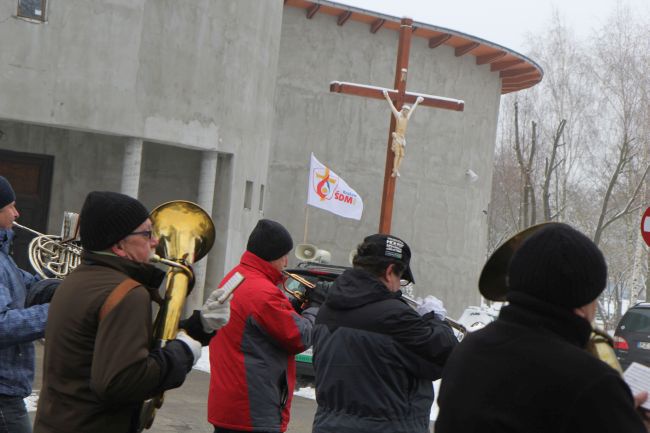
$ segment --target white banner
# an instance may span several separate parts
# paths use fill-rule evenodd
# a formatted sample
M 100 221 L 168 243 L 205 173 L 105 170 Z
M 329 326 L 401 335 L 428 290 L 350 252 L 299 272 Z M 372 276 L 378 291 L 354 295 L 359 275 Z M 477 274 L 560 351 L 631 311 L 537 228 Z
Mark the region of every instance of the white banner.
M 307 204 L 316 207 L 326 210 L 343 217 L 360 220 L 363 209 L 363 202 L 361 198 L 353 189 L 349 187 L 345 181 L 327 167 L 320 163 L 312 152 L 309 176 L 308 197 Z

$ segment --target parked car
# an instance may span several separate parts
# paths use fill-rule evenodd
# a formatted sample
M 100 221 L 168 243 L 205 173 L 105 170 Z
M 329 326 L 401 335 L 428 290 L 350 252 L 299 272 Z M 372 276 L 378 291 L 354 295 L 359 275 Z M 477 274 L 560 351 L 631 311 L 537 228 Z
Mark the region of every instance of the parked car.
M 622 317 L 616 329 L 614 336 L 614 350 L 619 361 L 623 369 L 626 369 L 633 361 L 650 367 L 650 303 L 638 303 L 630 308 Z

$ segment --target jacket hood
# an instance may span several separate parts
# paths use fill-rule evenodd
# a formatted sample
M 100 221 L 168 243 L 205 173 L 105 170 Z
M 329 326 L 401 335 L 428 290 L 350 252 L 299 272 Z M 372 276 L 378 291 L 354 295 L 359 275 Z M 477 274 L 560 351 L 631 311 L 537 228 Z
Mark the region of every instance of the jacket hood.
M 328 307 L 341 310 L 358 308 L 363 305 L 368 304 L 387 299 L 397 298 L 401 297 L 401 292 L 393 293 L 376 277 L 364 270 L 360 269 L 349 269 L 339 276 L 329 290 L 327 299 L 325 303 Z
M 10 249 L 13 239 L 15 235 L 12 229 L 0 229 L 0 251 L 8 255 L 9 255 Z
M 277 285 L 283 280 L 283 274 L 275 268 L 267 261 L 254 254 L 249 251 L 245 251 L 242 256 L 240 261 L 241 265 L 262 274 L 275 285 Z

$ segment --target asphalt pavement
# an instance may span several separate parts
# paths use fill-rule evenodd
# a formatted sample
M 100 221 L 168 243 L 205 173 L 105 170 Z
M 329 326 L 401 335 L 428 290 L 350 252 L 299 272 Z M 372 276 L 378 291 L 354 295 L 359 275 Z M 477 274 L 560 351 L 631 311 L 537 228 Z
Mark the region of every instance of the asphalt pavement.
M 172 390 L 166 392 L 163 406 L 157 413 L 152 428 L 144 432 L 157 433 L 181 432 L 204 433 L 213 433 L 213 426 L 207 422 L 207 399 L 209 384 L 209 374 L 198 370 L 192 370 L 185 382 L 180 388 Z M 291 419 L 286 433 L 306 433 L 311 432 L 312 421 L 316 408 L 316 401 L 294 395 L 292 406 Z M 36 360 L 37 366 L 33 390 L 40 391 L 42 376 L 42 362 L 43 346 L 42 342 L 36 342 Z M 36 412 L 30 412 L 32 420 Z

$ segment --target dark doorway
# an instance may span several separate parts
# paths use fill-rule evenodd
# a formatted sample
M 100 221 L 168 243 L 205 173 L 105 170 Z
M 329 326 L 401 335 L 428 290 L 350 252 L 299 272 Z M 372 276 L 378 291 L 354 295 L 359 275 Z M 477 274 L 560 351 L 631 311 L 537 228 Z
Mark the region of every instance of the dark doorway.
M 54 157 L 49 155 L 35 154 L 0 150 L 0 175 L 6 177 L 12 185 L 16 194 L 16 206 L 20 214 L 18 221 L 21 225 L 29 227 L 42 233 L 46 233 L 49 209 Z M 24 230 L 17 228 L 15 230 L 16 235 L 13 247 L 13 256 L 18 266 L 22 269 L 33 272 L 28 256 L 28 245 L 34 235 Z

